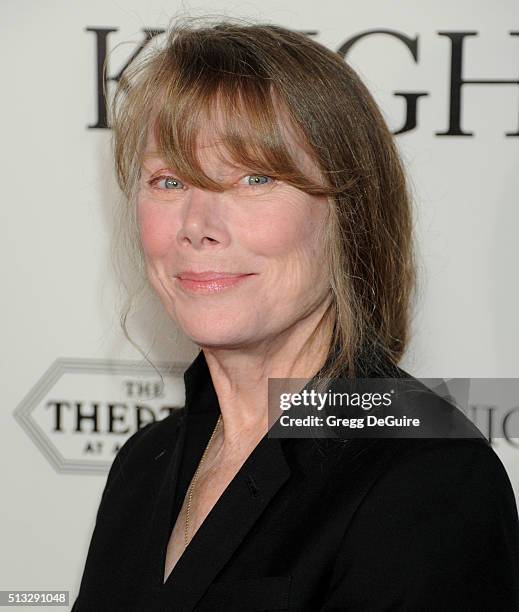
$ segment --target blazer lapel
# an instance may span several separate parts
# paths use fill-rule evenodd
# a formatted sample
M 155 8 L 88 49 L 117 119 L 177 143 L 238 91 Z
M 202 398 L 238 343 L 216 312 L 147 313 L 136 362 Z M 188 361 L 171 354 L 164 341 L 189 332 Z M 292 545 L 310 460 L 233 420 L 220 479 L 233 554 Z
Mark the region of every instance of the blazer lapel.
M 191 611 L 251 529 L 276 493 L 290 477 L 291 471 L 283 450 L 282 440 L 264 436 L 220 497 L 190 541 L 165 583 L 163 581 L 166 550 L 174 520 L 177 516 L 191 480 L 220 413 L 218 400 L 203 352 L 200 352 L 184 374 L 186 393 L 186 410 L 176 436 L 172 437 L 170 447 L 162 459 L 169 462 L 162 472 L 159 492 L 153 514 L 153 525 L 147 555 L 153 599 L 158 603 L 158 610 L 174 608 L 176 612 Z
M 191 611 L 214 579 L 230 558 L 274 496 L 289 477 L 291 472 L 283 451 L 280 440 L 265 436 L 259 443 L 219 499 L 195 534 L 175 566 L 162 589 L 162 601 L 165 610 L 173 604 L 176 611 Z

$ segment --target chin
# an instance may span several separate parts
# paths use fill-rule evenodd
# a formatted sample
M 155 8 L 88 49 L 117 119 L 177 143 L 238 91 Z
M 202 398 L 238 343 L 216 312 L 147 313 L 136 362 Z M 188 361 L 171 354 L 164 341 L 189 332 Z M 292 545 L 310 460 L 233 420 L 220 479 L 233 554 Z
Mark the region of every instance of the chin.
M 220 330 L 215 326 L 208 325 L 203 327 L 203 330 L 200 326 L 186 327 L 182 328 L 186 336 L 193 342 L 203 348 L 236 348 L 245 344 L 251 341 L 250 336 L 250 331 L 241 334 L 235 323 L 227 328 L 220 326 Z
M 235 340 L 235 341 L 229 339 L 227 340 L 222 340 L 213 338 L 205 337 L 199 337 L 189 336 L 191 340 L 201 348 L 204 349 L 232 349 L 237 348 L 243 345 L 242 341 Z

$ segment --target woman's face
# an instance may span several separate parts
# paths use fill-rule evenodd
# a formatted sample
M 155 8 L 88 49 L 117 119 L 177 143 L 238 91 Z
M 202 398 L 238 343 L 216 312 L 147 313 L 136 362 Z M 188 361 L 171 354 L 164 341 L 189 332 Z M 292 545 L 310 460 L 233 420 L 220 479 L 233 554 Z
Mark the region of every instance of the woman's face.
M 254 173 L 254 169 L 238 169 L 221 161 L 217 154 L 217 144 L 202 134 L 198 141 L 198 153 L 202 167 L 212 179 L 233 183 L 231 187 L 220 193 L 198 188 L 181 181 L 174 168 L 169 167 L 157 156 L 153 130 L 150 130 L 141 175 L 138 203 L 138 219 L 149 279 L 170 316 L 191 340 L 203 347 L 229 347 L 244 346 L 274 338 L 317 311 L 329 294 L 329 285 L 324 258 L 323 243 L 317 232 L 325 221 L 328 203 L 325 197 L 309 195 L 289 185 Z M 317 170 L 305 152 L 292 140 L 296 157 L 305 171 L 317 178 Z M 228 273 L 219 280 L 196 280 L 190 272 Z M 228 275 L 243 275 L 233 279 Z

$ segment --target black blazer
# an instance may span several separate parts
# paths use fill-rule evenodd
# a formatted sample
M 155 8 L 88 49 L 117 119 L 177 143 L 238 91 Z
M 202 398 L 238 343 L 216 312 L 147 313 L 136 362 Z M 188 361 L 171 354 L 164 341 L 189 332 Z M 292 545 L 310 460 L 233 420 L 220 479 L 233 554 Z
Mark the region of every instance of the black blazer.
M 202 351 L 185 373 L 186 406 L 160 422 L 147 425 L 129 439 L 115 458 L 101 499 L 74 612 L 157 611 L 191 612 L 283 610 L 306 612 L 355 611 L 519 611 L 519 525 L 513 490 L 501 461 L 485 439 L 360 439 L 344 441 L 263 437 L 193 537 L 164 585 L 163 580 L 167 542 L 191 479 L 220 412 L 218 401 Z

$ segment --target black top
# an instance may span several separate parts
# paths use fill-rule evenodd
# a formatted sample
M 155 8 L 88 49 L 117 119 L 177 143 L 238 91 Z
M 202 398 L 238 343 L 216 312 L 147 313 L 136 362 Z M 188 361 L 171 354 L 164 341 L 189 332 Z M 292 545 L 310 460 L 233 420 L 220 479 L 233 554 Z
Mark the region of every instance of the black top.
M 235 611 L 283 610 L 303 612 L 417 610 L 432 611 L 519 611 L 519 524 L 513 490 L 502 463 L 485 438 L 445 439 L 353 439 L 346 441 L 263 437 L 207 516 L 163 585 L 165 557 L 170 534 L 189 484 L 221 411 L 203 352 L 199 353 L 184 375 L 187 405 L 160 422 L 149 424 L 128 439 L 113 462 L 101 500 L 78 595 L 72 612 Z

